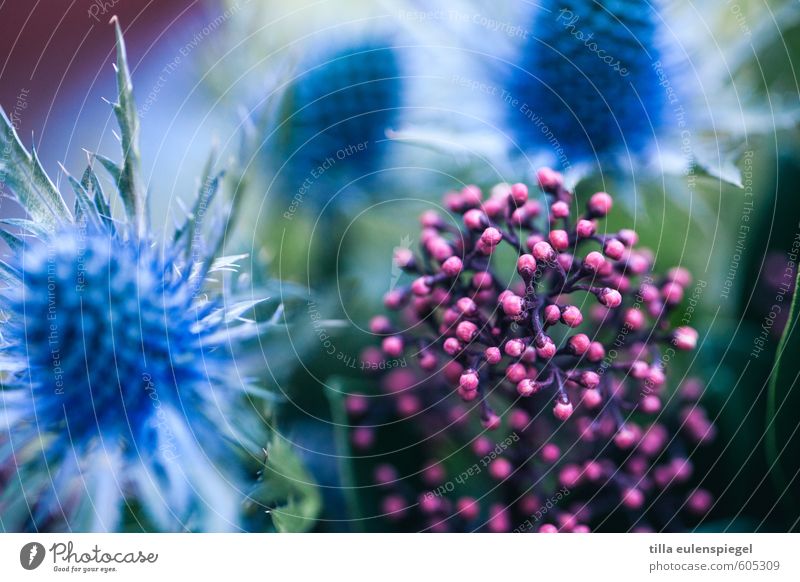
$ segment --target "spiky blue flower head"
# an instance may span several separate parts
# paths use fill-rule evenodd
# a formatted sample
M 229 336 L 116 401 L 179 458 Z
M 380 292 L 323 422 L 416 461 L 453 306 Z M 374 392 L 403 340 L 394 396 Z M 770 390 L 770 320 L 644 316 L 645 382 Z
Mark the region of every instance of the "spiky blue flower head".
M 656 137 L 664 125 L 668 94 L 659 84 L 660 48 L 659 20 L 655 4 L 631 0 L 544 0 L 535 11 L 531 32 L 506 80 L 507 91 L 517 102 L 507 107 L 509 131 L 523 152 L 545 147 L 551 151 L 562 167 L 619 153 L 636 154 Z
M 304 196 L 325 202 L 342 186 L 350 181 L 363 179 L 362 184 L 369 184 L 374 173 L 379 171 L 388 151 L 386 130 L 396 126 L 403 101 L 402 63 L 398 50 L 389 43 L 375 39 L 360 39 L 354 42 L 317 52 L 298 66 L 296 75 L 283 94 L 276 133 L 276 144 L 282 154 L 278 159 L 286 160 L 282 167 L 276 169 L 287 194 L 293 196 L 302 188 Z
M 108 201 L 91 166 L 80 181 L 69 178 L 77 198 L 72 212 L 36 158 L 23 147 L 11 123 L 0 109 L 0 145 L 7 154 L 0 163 L 3 180 L 30 217 L 4 222 L 23 230 L 23 236 L 0 230 L 12 253 L 0 266 L 4 287 L 0 293 L 0 307 L 4 316 L 0 353 L 0 526 L 5 530 L 115 530 L 134 519 L 138 528 L 166 530 L 236 530 L 245 493 L 243 462 L 249 450 L 258 450 L 259 432 L 244 403 L 247 381 L 242 379 L 234 355 L 242 340 L 253 337 L 259 327 L 240 317 L 252 302 L 226 303 L 217 291 L 233 261 L 214 255 L 219 244 L 202 233 L 198 209 L 211 203 L 218 178 L 207 178 L 193 213 L 167 242 L 160 242 L 150 230 L 138 180 L 137 124 L 121 35 L 117 26 L 119 101 L 114 107 L 120 123 L 124 157 L 122 166 L 96 155 L 115 179 L 124 208 L 124 221 L 112 218 Z

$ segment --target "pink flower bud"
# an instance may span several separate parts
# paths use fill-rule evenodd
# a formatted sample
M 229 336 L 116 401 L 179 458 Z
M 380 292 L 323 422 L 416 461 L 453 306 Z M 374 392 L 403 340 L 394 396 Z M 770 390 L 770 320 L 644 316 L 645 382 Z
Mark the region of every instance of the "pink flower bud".
M 614 260 L 620 260 L 624 255 L 626 250 L 624 244 L 618 240 L 614 239 L 610 239 L 605 243 L 604 248 L 604 254 L 608 257 Z
M 456 507 L 458 514 L 464 519 L 468 521 L 473 520 L 479 516 L 480 510 L 478 503 L 473 497 L 462 497 L 457 500 Z
M 479 271 L 474 274 L 471 281 L 474 288 L 481 290 L 484 289 L 491 288 L 493 283 L 492 278 L 490 273 L 485 271 Z
M 632 247 L 636 245 L 639 239 L 638 234 L 634 230 L 628 229 L 621 229 L 617 235 L 617 237 L 624 245 L 628 247 Z
M 493 412 L 489 411 L 486 415 L 481 421 L 482 426 L 487 430 L 495 430 L 499 428 L 501 424 L 501 421 L 499 416 Z
M 457 392 L 460 398 L 465 402 L 469 402 L 476 399 L 478 396 L 478 390 L 469 390 L 462 386 L 458 386 Z
M 552 262 L 556 257 L 556 253 L 552 246 L 547 241 L 540 241 L 533 246 L 532 253 L 534 257 L 537 261 L 548 262 Z
M 713 504 L 713 497 L 709 492 L 703 489 L 697 489 L 691 492 L 687 500 L 687 508 L 693 513 L 699 515 L 704 515 L 710 510 Z
M 552 340 L 552 339 L 546 336 L 542 336 L 541 340 L 537 346 L 536 344 L 536 350 L 537 356 L 543 359 L 548 359 L 552 358 L 555 354 L 557 350 L 556 346 Z
M 594 222 L 590 220 L 585 219 L 581 219 L 577 222 L 576 229 L 576 233 L 579 238 L 590 238 L 595 234 L 596 230 L 596 226 Z
M 528 201 L 529 191 L 528 193 L 528 188 L 525 184 L 521 183 L 516 183 L 511 186 L 510 194 L 514 201 L 518 205 L 522 205 Z
M 606 216 L 610 211 L 613 204 L 613 200 L 611 196 L 604 192 L 598 192 L 593 194 L 588 203 L 588 209 L 591 214 L 595 216 Z
M 605 265 L 606 261 L 605 257 L 601 253 L 596 251 L 591 251 L 593 252 L 588 253 L 583 262 L 584 268 L 591 272 L 598 272 Z
M 511 429 L 518 431 L 522 431 L 526 429 L 531 420 L 530 415 L 523 410 L 516 408 L 509 413 L 509 425 Z
M 390 332 L 392 328 L 391 323 L 387 317 L 383 316 L 374 316 L 370 321 L 369 327 L 371 332 L 375 334 L 385 334 Z
M 547 523 L 540 525 L 538 532 L 541 533 L 558 533 L 558 529 L 555 525 Z
M 536 383 L 532 380 L 528 378 L 523 379 L 517 383 L 517 391 L 519 395 L 523 397 L 527 397 L 533 395 L 537 391 L 537 387 Z
M 404 342 L 400 336 L 391 336 L 383 339 L 382 346 L 384 353 L 391 357 L 396 358 L 402 356 L 404 348 Z
M 649 366 L 646 362 L 639 360 L 632 362 L 630 369 L 630 374 L 633 378 L 638 379 L 642 379 L 646 378 L 650 370 Z
M 487 216 L 495 218 L 503 215 L 507 207 L 507 203 L 505 200 L 501 200 L 493 198 L 486 201 L 483 205 L 483 210 Z
M 473 315 L 477 312 L 478 308 L 475 302 L 471 298 L 467 297 L 461 297 L 456 303 L 456 310 L 460 313 L 469 316 Z
M 543 316 L 545 323 L 552 325 L 559 321 L 561 317 L 561 309 L 557 305 L 551 304 L 544 307 L 543 312 Z
M 635 444 L 636 440 L 636 434 L 631 430 L 625 427 L 621 427 L 614 438 L 614 441 L 617 446 L 622 449 L 629 449 Z
M 435 355 L 429 351 L 425 351 L 420 353 L 419 360 L 419 365 L 423 370 L 430 371 L 436 368 L 437 364 L 437 359 Z
M 494 247 L 502 241 L 502 235 L 499 230 L 493 227 L 487 227 L 483 232 L 480 240 L 485 244 L 489 246 Z
M 468 321 L 464 321 L 459 323 L 456 329 L 456 335 L 459 339 L 465 343 L 471 342 L 478 334 L 478 329 L 477 325 L 472 322 Z
M 697 343 L 699 336 L 698 332 L 694 329 L 688 326 L 682 326 L 675 329 L 673 333 L 673 343 L 679 350 L 692 350 L 696 348 Z
M 585 334 L 577 334 L 568 339 L 568 346 L 571 352 L 575 355 L 580 356 L 584 354 L 588 350 L 591 343 L 589 337 Z
M 615 308 L 619 306 L 622 302 L 622 297 L 619 291 L 609 288 L 604 288 L 599 292 L 597 296 L 600 303 L 605 306 L 609 308 Z
M 600 342 L 592 342 L 590 345 L 586 355 L 587 360 L 590 362 L 598 362 L 602 360 L 605 356 L 605 349 Z
M 640 330 L 644 325 L 645 321 L 645 317 L 642 311 L 636 308 L 630 308 L 625 311 L 624 319 L 624 323 L 630 330 Z
M 548 443 L 543 446 L 541 452 L 541 457 L 544 462 L 550 464 L 554 463 L 559 460 L 561 453 L 559 447 L 552 443 Z
M 459 385 L 462 388 L 466 390 L 471 391 L 477 390 L 479 384 L 479 380 L 477 372 L 473 369 L 468 369 L 460 376 Z
M 561 470 L 559 474 L 559 479 L 560 483 L 570 489 L 574 488 L 581 482 L 582 472 L 579 466 L 572 464 L 566 464 Z
M 680 284 L 673 282 L 669 282 L 663 286 L 661 292 L 664 300 L 667 305 L 677 305 L 683 300 L 684 290 Z
M 431 256 L 437 261 L 441 263 L 453 255 L 453 248 L 446 240 L 440 237 L 437 237 L 430 240 L 426 243 L 426 248 Z
M 348 414 L 352 416 L 359 416 L 364 414 L 368 408 L 368 402 L 365 396 L 358 394 L 349 394 L 345 400 L 345 407 Z
M 665 383 L 666 379 L 665 375 L 660 367 L 651 367 L 648 372 L 646 379 L 646 383 L 656 388 L 661 386 Z
M 416 279 L 411 285 L 411 289 L 414 295 L 422 297 L 427 295 L 431 293 L 431 288 L 428 283 L 428 278 L 423 276 Z
M 515 384 L 520 382 L 527 376 L 527 371 L 524 365 L 517 363 L 508 366 L 506 370 L 506 376 L 510 382 L 515 383 Z
M 566 218 L 570 215 L 570 210 L 569 206 L 566 202 L 562 201 L 555 201 L 551 206 L 551 217 L 555 219 L 561 219 Z
M 544 167 L 537 171 L 537 177 L 539 185 L 546 192 L 554 193 L 563 187 L 563 176 L 559 173 L 549 168 Z
M 521 356 L 525 350 L 526 346 L 522 340 L 516 339 L 512 339 L 507 341 L 504 347 L 504 350 L 507 355 L 513 358 L 516 358 Z
M 532 234 L 526 238 L 526 245 L 528 249 L 532 251 L 532 250 L 538 242 L 544 241 L 544 237 L 539 234 Z
M 582 394 L 583 397 L 582 402 L 586 407 L 590 409 L 594 409 L 602 403 L 602 396 L 598 390 L 594 389 L 586 389 Z
M 509 532 L 512 526 L 510 520 L 509 513 L 502 504 L 493 504 L 489 510 L 489 518 L 487 522 L 487 528 L 489 532 L 496 533 L 500 533 Z
M 488 224 L 488 220 L 485 214 L 481 211 L 477 209 L 469 209 L 464 215 L 463 220 L 466 227 L 471 230 L 475 231 L 483 229 Z
M 510 317 L 518 317 L 524 310 L 524 299 L 511 293 L 503 298 L 502 303 L 502 307 L 505 314 Z
M 498 363 L 502 360 L 502 355 L 500 351 L 497 347 L 488 347 L 484 353 L 485 359 L 489 364 L 493 365 Z
M 454 256 L 452 256 L 447 259 L 443 263 L 441 268 L 443 273 L 449 277 L 453 278 L 458 276 L 461 272 L 463 268 L 463 264 L 461 259 Z
M 432 210 L 424 211 L 420 216 L 420 224 L 424 227 L 433 228 L 435 229 L 440 227 L 443 223 L 442 219 L 436 211 Z
M 528 254 L 524 254 L 519 257 L 517 264 L 517 270 L 519 274 L 523 277 L 529 278 L 535 273 L 537 266 L 536 260 L 532 255 Z
M 596 372 L 590 371 L 583 371 L 580 376 L 580 384 L 587 388 L 596 388 L 600 383 L 600 376 Z
M 661 401 L 659 397 L 651 394 L 646 396 L 642 399 L 640 403 L 640 407 L 642 411 L 648 414 L 654 414 L 660 411 L 661 407 Z
M 691 273 L 687 269 L 680 267 L 676 267 L 669 270 L 667 275 L 668 279 L 677 284 L 683 287 L 686 287 L 691 284 L 692 280 Z
M 398 495 L 390 495 L 383 499 L 381 506 L 383 512 L 388 519 L 395 521 L 403 518 L 407 511 L 408 505 L 404 499 Z
M 559 251 L 563 251 L 569 247 L 569 238 L 568 233 L 564 230 L 558 230 L 551 230 L 549 234 L 549 239 L 551 244 L 553 248 Z
M 453 356 L 457 355 L 462 349 L 461 343 L 455 337 L 450 337 L 445 340 L 443 346 L 445 352 L 450 355 Z
M 501 457 L 496 459 L 489 464 L 489 473 L 492 478 L 499 480 L 505 480 L 513 473 L 513 465 L 506 459 Z
M 630 509 L 640 509 L 644 503 L 644 494 L 638 488 L 628 488 L 623 492 L 622 499 L 623 505 Z
M 634 253 L 629 256 L 627 262 L 626 267 L 628 271 L 635 275 L 640 275 L 646 272 L 650 266 L 650 260 L 646 257 L 640 254 Z
M 553 409 L 553 413 L 556 418 L 560 420 L 565 421 L 572 415 L 573 411 L 573 406 L 570 402 L 565 403 L 560 401 L 558 401 Z
M 374 443 L 375 437 L 375 433 L 371 428 L 365 427 L 358 427 L 352 431 L 351 438 L 353 445 L 358 449 L 369 449 Z
M 583 319 L 582 313 L 578 307 L 569 305 L 565 307 L 561 312 L 561 319 L 563 323 L 570 327 L 577 327 L 582 323 Z
M 475 185 L 466 185 L 461 191 L 461 195 L 463 199 L 465 204 L 469 206 L 479 206 L 483 196 L 481 191 L 479 187 Z
M 388 309 L 392 310 L 396 310 L 401 308 L 404 302 L 404 297 L 403 293 L 397 290 L 393 290 L 385 294 L 384 299 L 384 304 Z
M 421 404 L 418 397 L 412 394 L 406 394 L 401 394 L 397 399 L 397 409 L 399 417 L 410 417 L 416 415 L 421 409 Z

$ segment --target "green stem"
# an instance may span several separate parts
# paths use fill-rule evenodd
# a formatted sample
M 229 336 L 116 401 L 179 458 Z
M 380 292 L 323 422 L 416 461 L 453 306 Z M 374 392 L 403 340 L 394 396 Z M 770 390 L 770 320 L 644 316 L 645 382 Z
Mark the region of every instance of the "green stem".
M 800 286 L 800 269 L 798 271 L 787 321 L 778 344 L 768 386 L 766 412 L 767 431 L 765 441 L 766 454 L 770 469 L 770 474 L 775 484 L 782 493 L 789 491 L 786 477 L 780 465 L 778 457 L 777 422 L 776 411 L 777 388 L 782 357 L 793 330 L 797 312 L 798 297 Z
M 350 518 L 349 524 L 353 531 L 362 532 L 363 528 L 362 514 L 359 501 L 348 436 L 348 420 L 345 408 L 341 378 L 332 378 L 324 390 L 328 399 L 332 417 L 335 445 L 339 468 L 340 482 Z

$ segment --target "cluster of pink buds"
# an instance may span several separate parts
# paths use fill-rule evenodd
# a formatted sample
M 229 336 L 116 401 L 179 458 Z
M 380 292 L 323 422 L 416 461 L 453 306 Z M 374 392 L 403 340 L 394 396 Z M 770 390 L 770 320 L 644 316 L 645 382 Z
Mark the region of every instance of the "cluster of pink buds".
M 368 360 L 408 358 L 417 362 L 419 369 L 396 369 L 383 376 L 383 385 L 395 404 L 391 414 L 413 421 L 432 448 L 434 472 L 423 468 L 419 497 L 387 492 L 386 515 L 407 519 L 412 509 L 424 516 L 424 527 L 435 530 L 478 529 L 489 531 L 585 531 L 622 511 L 634 528 L 678 528 L 678 509 L 704 515 L 713 503 L 707 491 L 688 489 L 693 448 L 714 438 L 714 427 L 696 401 L 702 391 L 693 380 L 677 391 L 667 389 L 666 366 L 680 352 L 694 349 L 700 336 L 692 327 L 671 325 L 692 277 L 684 268 L 674 268 L 661 277 L 653 273 L 653 254 L 638 246 L 635 231 L 603 232 L 602 220 L 612 210 L 613 198 L 603 191 L 591 195 L 581 212 L 559 173 L 544 168 L 537 173 L 541 192 L 532 197 L 526 184 L 497 184 L 487 196 L 475 185 L 445 195 L 444 204 L 453 217 L 430 211 L 421 216 L 420 256 L 404 250 L 394 259 L 413 280 L 385 295 L 385 306 L 404 315 L 395 325 L 384 315 L 372 319 L 371 331 L 382 336 L 381 354 L 374 349 L 364 355 Z M 459 487 L 451 481 L 463 473 L 458 466 L 447 468 L 451 453 L 443 449 L 443 434 L 454 434 L 483 461 L 493 442 L 515 436 L 518 440 L 487 461 L 472 485 Z M 366 424 L 354 430 L 354 445 L 368 449 L 375 440 Z M 493 480 L 492 495 L 477 497 L 472 489 L 483 479 Z M 644 515 L 658 515 L 662 521 L 648 526 Z M 551 499 L 562 488 L 564 499 L 555 504 Z M 672 502 L 674 511 L 653 508 Z

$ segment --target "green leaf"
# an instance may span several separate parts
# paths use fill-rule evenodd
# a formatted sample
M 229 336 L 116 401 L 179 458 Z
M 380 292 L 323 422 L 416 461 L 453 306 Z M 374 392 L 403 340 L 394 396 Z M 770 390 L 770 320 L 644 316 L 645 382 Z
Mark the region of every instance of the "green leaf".
M 15 235 L 5 230 L 0 229 L 0 236 L 3 240 L 8 245 L 12 252 L 16 253 L 21 250 L 24 245 L 23 241 Z
M 0 150 L 3 154 L 0 158 L 0 183 L 6 184 L 33 221 L 42 225 L 48 230 L 53 230 L 58 224 L 72 220 L 72 215 L 66 203 L 52 181 L 47 175 L 34 150 L 28 152 L 20 140 L 15 128 L 1 106 L 0 109 Z
M 119 173 L 115 176 L 120 195 L 129 221 L 133 223 L 137 236 L 142 239 L 146 233 L 147 220 L 144 194 L 139 183 L 139 173 L 140 159 L 138 146 L 139 132 L 139 122 L 133 96 L 133 85 L 131 79 L 124 40 L 118 20 L 115 16 L 112 20 L 114 24 L 117 44 L 117 62 L 115 67 L 117 79 L 118 101 L 112 106 L 120 128 L 123 160 Z
M 267 458 L 258 490 L 253 497 L 267 505 L 274 505 L 269 514 L 277 530 L 281 532 L 307 532 L 313 527 L 321 509 L 321 497 L 317 485 L 284 439 L 276 438 L 266 449 Z
M 115 227 L 109 203 L 107 198 L 104 193 L 97 177 L 91 166 L 87 166 L 81 180 L 81 184 L 88 194 L 92 197 L 97 213 L 110 232 L 115 232 Z
M 94 226 L 99 228 L 101 225 L 101 220 L 98 214 L 95 206 L 88 193 L 81 184 L 62 167 L 72 188 L 76 195 L 75 205 L 76 207 L 76 219 L 80 220 L 84 218 L 90 222 Z
M 0 225 L 9 226 L 26 230 L 38 238 L 45 239 L 49 236 L 50 232 L 48 228 L 39 223 L 27 219 L 15 218 L 9 218 L 7 219 L 0 219 Z

